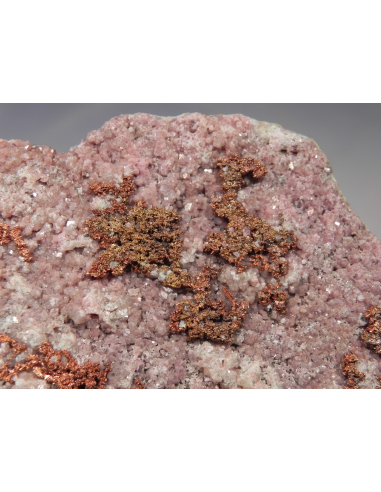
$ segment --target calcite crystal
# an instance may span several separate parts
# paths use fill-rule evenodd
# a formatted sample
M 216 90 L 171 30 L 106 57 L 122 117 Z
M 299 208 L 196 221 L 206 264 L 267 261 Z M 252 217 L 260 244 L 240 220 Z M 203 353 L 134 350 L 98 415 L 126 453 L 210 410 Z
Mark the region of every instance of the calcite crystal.
M 14 229 L 25 254 L 21 256 L 14 240 L 0 244 L 0 332 L 28 349 L 15 355 L 15 363 L 21 363 L 44 343 L 49 342 L 53 351 L 67 350 L 79 365 L 99 363 L 99 371 L 111 369 L 107 376 L 106 388 L 340 388 L 347 385 L 349 366 L 342 361 L 348 353 L 356 354 L 356 371 L 366 376 L 357 382 L 361 388 L 375 388 L 381 373 L 381 356 L 360 338 L 368 323 L 366 316 L 371 306 L 381 306 L 381 242 L 367 230 L 342 196 L 332 174 L 331 164 L 313 140 L 286 130 L 277 125 L 256 121 L 241 115 L 211 116 L 188 114 L 173 118 L 162 118 L 145 114 L 115 117 L 67 153 L 58 153 L 46 146 L 33 146 L 29 142 L 0 140 L 0 221 L 4 237 Z M 232 343 L 187 337 L 184 333 L 171 331 L 171 323 L 181 310 L 178 306 L 191 305 L 193 296 L 189 289 L 168 287 L 166 269 L 157 273 L 136 271 L 129 265 L 112 275 L 113 260 L 99 278 L 88 274 L 104 256 L 105 248 L 85 228 L 91 219 L 113 203 L 108 191 L 119 189 L 126 176 L 132 177 L 136 190 L 128 197 L 130 206 L 164 209 L 175 214 L 182 241 L 180 267 L 193 279 L 209 268 L 217 267 L 218 275 L 210 280 L 207 304 L 214 307 L 221 300 L 231 311 L 236 303 L 249 308 L 242 316 L 242 327 L 232 333 Z M 239 270 L 223 241 L 231 236 L 229 221 L 214 212 L 212 205 L 221 202 L 224 191 L 219 160 L 236 155 L 261 162 L 267 172 L 256 179 L 247 174 L 241 189 L 233 189 L 245 215 L 255 216 L 274 230 L 284 229 L 295 235 L 297 245 L 287 252 L 287 273 L 282 270 L 276 277 L 256 263 Z M 0 381 L 3 388 L 49 388 L 55 385 L 29 372 L 19 372 L 13 383 Z M 7 363 L 12 347 L 6 342 L 0 344 L 0 367 Z M 101 182 L 113 187 L 94 195 L 94 185 Z M 209 238 L 221 239 L 219 250 L 210 251 Z

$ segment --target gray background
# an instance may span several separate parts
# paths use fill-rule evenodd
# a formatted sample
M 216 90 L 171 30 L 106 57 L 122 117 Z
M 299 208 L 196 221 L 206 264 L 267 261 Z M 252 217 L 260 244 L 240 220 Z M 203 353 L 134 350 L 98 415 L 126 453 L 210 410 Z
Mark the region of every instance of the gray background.
M 65 152 L 85 138 L 88 132 L 99 128 L 110 118 L 123 114 L 142 112 L 164 116 L 175 116 L 187 112 L 198 112 L 206 114 L 229 114 L 240 113 L 255 119 L 281 124 L 284 128 L 313 138 L 325 153 L 333 166 L 334 175 L 344 195 L 355 211 L 370 230 L 381 239 L 381 221 L 379 217 L 381 207 L 381 104 L 187 104 L 0 104 L 0 139 L 20 139 L 27 140 L 35 145 L 48 145 L 61 152 Z

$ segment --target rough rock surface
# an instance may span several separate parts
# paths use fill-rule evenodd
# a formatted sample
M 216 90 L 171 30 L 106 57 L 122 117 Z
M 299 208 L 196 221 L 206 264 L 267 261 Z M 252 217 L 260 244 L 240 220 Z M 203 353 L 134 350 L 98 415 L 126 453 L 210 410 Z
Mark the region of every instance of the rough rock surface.
M 367 375 L 361 387 L 375 387 L 381 371 L 380 356 L 367 349 L 359 338 L 366 321 L 364 314 L 370 305 L 380 305 L 381 242 L 368 231 L 340 194 L 327 158 L 312 140 L 272 124 L 255 121 L 241 115 L 215 116 L 188 114 L 172 119 L 138 114 L 115 117 L 67 153 L 58 153 L 48 147 L 32 146 L 28 142 L 0 140 L 0 220 L 11 227 L 20 226 L 23 238 L 35 260 L 30 264 L 22 260 L 12 242 L 0 246 L 0 331 L 33 349 L 48 340 L 55 350 L 68 350 L 81 365 L 89 360 L 103 365 L 110 360 L 112 370 L 108 376 L 107 388 L 131 388 L 138 379 L 148 388 L 340 388 L 346 384 L 341 365 L 343 355 L 354 349 L 359 359 L 357 368 Z M 169 319 L 177 302 L 191 294 L 165 287 L 158 281 L 130 271 L 120 276 L 95 279 L 85 275 L 101 251 L 98 243 L 84 234 L 81 228 L 94 209 L 107 206 L 109 199 L 95 196 L 88 190 L 91 184 L 100 181 L 119 185 L 123 175 L 132 175 L 138 188 L 129 200 L 132 205 L 143 198 L 148 205 L 177 210 L 181 217 L 184 245 L 181 265 L 194 276 L 207 264 L 223 267 L 213 285 L 214 299 L 224 299 L 222 287 L 227 288 L 237 300 L 250 302 L 248 317 L 231 346 L 196 340 L 188 343 L 184 334 L 170 334 Z M 299 246 L 288 253 L 289 273 L 279 280 L 289 296 L 288 314 L 281 314 L 258 303 L 258 293 L 270 280 L 269 275 L 253 266 L 238 275 L 234 267 L 218 257 L 203 252 L 205 240 L 212 231 L 223 232 L 224 220 L 214 215 L 210 205 L 212 197 L 222 193 L 221 180 L 216 168 L 217 158 L 235 154 L 258 157 L 269 171 L 258 183 L 249 179 L 237 196 L 247 209 L 276 227 L 282 212 L 286 228 L 295 232 Z M 50 385 L 31 374 L 21 372 L 13 387 L 41 388 Z M 4 343 L 0 348 L 0 365 L 4 362 L 8 350 Z

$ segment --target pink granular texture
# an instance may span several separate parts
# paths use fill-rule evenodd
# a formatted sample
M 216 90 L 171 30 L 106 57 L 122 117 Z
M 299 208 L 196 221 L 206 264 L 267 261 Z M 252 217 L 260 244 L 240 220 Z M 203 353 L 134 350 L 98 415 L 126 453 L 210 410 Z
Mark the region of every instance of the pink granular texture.
M 87 361 L 112 364 L 107 388 L 131 388 L 139 377 L 147 388 L 342 388 L 345 384 L 341 371 L 341 358 L 350 350 L 355 350 L 359 358 L 358 369 L 367 374 L 364 387 L 375 387 L 381 371 L 380 357 L 365 347 L 358 338 L 366 321 L 363 315 L 369 306 L 380 304 L 381 242 L 367 230 L 342 196 L 332 174 L 331 164 L 313 140 L 286 130 L 277 125 L 256 121 L 241 115 L 211 116 L 188 114 L 173 118 L 136 114 L 113 118 L 67 153 L 58 153 L 46 146 L 31 146 L 29 142 L 0 140 L 0 221 L 12 226 L 21 225 L 23 237 L 34 258 L 34 263 L 23 262 L 12 242 L 0 247 L 0 331 L 28 345 L 30 351 L 48 339 L 55 350 L 67 349 L 81 364 Z M 207 264 L 221 267 L 221 274 L 212 284 L 212 298 L 225 300 L 221 287 L 226 287 L 238 300 L 250 302 L 248 316 L 233 345 L 220 345 L 205 341 L 187 342 L 185 334 L 170 334 L 169 318 L 177 302 L 192 294 L 163 287 L 159 280 L 126 271 L 123 275 L 97 280 L 85 275 L 101 251 L 99 244 L 82 232 L 84 221 L 93 216 L 92 211 L 107 206 L 111 199 L 93 196 L 89 188 L 94 182 L 121 183 L 122 175 L 133 175 L 138 189 L 129 200 L 131 204 L 143 199 L 147 205 L 177 210 L 181 217 L 184 246 L 182 265 L 194 276 Z M 258 183 L 249 178 L 237 197 L 249 211 L 276 227 L 279 223 L 279 214 L 283 214 L 285 227 L 295 232 L 299 246 L 288 254 L 289 273 L 279 280 L 289 296 L 288 314 L 284 315 L 257 303 L 258 293 L 270 280 L 269 275 L 252 266 L 239 275 L 234 267 L 220 258 L 202 252 L 211 231 L 224 231 L 225 221 L 215 216 L 210 205 L 213 196 L 222 195 L 222 182 L 216 167 L 216 159 L 234 154 L 259 158 L 269 171 Z M 14 387 L 49 387 L 46 383 L 29 374 L 19 374 Z M 6 359 L 6 347 L 0 347 L 0 365 Z

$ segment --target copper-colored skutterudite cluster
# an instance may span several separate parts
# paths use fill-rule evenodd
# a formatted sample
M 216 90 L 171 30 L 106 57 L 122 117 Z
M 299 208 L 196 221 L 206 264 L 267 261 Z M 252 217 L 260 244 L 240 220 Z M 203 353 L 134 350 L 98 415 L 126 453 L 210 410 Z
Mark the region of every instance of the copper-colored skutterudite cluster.
M 381 306 L 371 306 L 366 312 L 364 316 L 368 319 L 368 323 L 360 337 L 360 338 L 368 348 L 381 355 Z M 342 362 L 344 375 L 347 379 L 347 384 L 346 388 L 356 389 L 361 381 L 362 381 L 366 378 L 365 374 L 360 372 L 355 369 L 355 363 L 359 360 L 353 351 L 344 356 Z M 381 389 L 381 376 L 375 376 L 379 382 L 377 389 Z
M 287 295 L 284 291 L 280 291 L 279 288 L 281 286 L 280 282 L 275 284 L 269 284 L 263 289 L 258 292 L 258 301 L 264 306 L 269 306 L 273 301 L 274 305 L 274 309 L 278 311 L 282 314 L 286 314 L 287 312 L 286 308 L 287 300 Z
M 351 351 L 344 356 L 342 362 L 342 371 L 347 381 L 347 386 L 346 384 L 345 389 L 358 389 L 359 384 L 365 379 L 365 374 L 361 372 L 356 369 L 356 364 L 359 360 L 355 352 Z
M 5 223 L 0 222 L 0 245 L 7 244 L 12 241 L 14 241 L 19 254 L 24 260 L 26 262 L 32 262 L 33 258 L 26 244 L 22 238 L 21 233 L 21 229 L 17 226 L 12 229 Z
M 368 324 L 365 328 L 361 336 L 361 340 L 371 349 L 378 354 L 381 354 L 381 306 L 371 306 L 365 314 L 365 316 L 368 320 Z
M 91 277 L 102 278 L 110 273 L 115 276 L 121 275 L 128 266 L 134 271 L 150 276 L 158 277 L 166 286 L 176 287 L 183 282 L 181 277 L 184 273 L 180 267 L 180 260 L 182 248 L 181 234 L 178 224 L 180 217 L 176 212 L 157 207 L 147 208 L 142 200 L 132 207 L 127 207 L 128 198 L 136 189 L 131 176 L 123 178 L 121 186 L 116 186 L 103 183 L 96 183 L 89 187 L 93 193 L 99 196 L 103 196 L 109 194 L 114 196 L 111 206 L 94 212 L 96 216 L 85 221 L 84 230 L 94 239 L 98 240 L 101 247 L 106 250 L 100 254 L 98 261 L 94 263 L 88 273 Z
M 251 264 L 268 273 L 277 280 L 288 272 L 288 263 L 285 256 L 291 248 L 296 247 L 296 238 L 294 233 L 282 227 L 276 229 L 257 216 L 248 213 L 242 204 L 237 199 L 237 195 L 244 182 L 243 176 L 250 173 L 256 179 L 262 178 L 267 172 L 264 166 L 258 161 L 253 158 L 240 158 L 236 155 L 232 157 L 218 160 L 217 165 L 220 169 L 220 174 L 223 180 L 223 187 L 224 193 L 221 197 L 214 199 L 211 206 L 216 214 L 220 217 L 227 219 L 228 223 L 223 233 L 213 232 L 207 240 L 205 247 L 206 252 L 217 254 L 232 264 L 236 266 L 239 274 Z M 268 286 L 259 293 L 259 300 L 264 305 L 268 305 L 274 300 L 274 308 L 282 313 L 286 313 L 286 294 L 279 291 L 280 283 L 273 286 Z
M 26 350 L 26 344 L 18 344 L 15 340 L 4 334 L 0 334 L 0 344 L 4 343 L 8 343 L 12 351 L 8 360 L 0 369 L 0 380 L 13 384 L 14 382 L 13 378 L 22 372 L 28 372 L 32 371 L 36 376 L 61 389 L 101 389 L 105 387 L 107 380 L 107 375 L 110 370 L 110 363 L 108 362 L 104 370 L 101 370 L 99 364 L 87 362 L 84 365 L 80 366 L 67 350 L 55 351 L 49 342 L 44 342 L 39 348 L 36 354 L 32 354 L 26 357 L 24 362 L 15 363 L 13 359 L 18 355 Z
M 218 274 L 214 269 L 206 267 L 195 279 L 179 266 L 183 244 L 178 224 L 180 217 L 176 212 L 157 207 L 147 208 L 143 201 L 128 209 L 127 200 L 136 188 L 131 177 L 124 177 L 120 187 L 103 183 L 95 183 L 90 188 L 93 193 L 99 196 L 110 194 L 114 196 L 111 206 L 95 212 L 96 216 L 85 221 L 84 231 L 100 242 L 100 247 L 105 248 L 87 274 L 97 279 L 104 277 L 109 273 L 116 276 L 122 274 L 127 267 L 151 277 L 157 277 L 164 285 L 174 288 L 189 288 L 194 294 L 194 300 L 188 300 L 177 304 L 170 324 L 173 333 L 187 332 L 188 339 L 203 338 L 228 343 L 232 342 L 236 331 L 241 328 L 248 309 L 248 303 L 238 303 L 231 294 L 224 289 L 225 294 L 232 304 L 232 308 L 229 312 L 221 301 L 215 302 L 210 299 L 210 280 Z
M 218 270 L 212 267 L 204 266 L 203 272 L 199 274 L 196 278 L 192 280 L 189 286 L 195 295 L 193 300 L 187 300 L 177 303 L 175 310 L 171 316 L 171 330 L 175 333 L 187 332 L 188 340 L 199 339 L 207 339 L 214 342 L 232 343 L 234 340 L 236 332 L 242 327 L 248 310 L 249 304 L 246 302 L 237 302 L 232 295 L 227 289 L 223 288 L 223 292 L 232 304 L 232 308 L 229 312 L 222 301 L 214 301 L 211 299 L 210 282 L 212 278 L 216 278 L 218 274 Z
M 128 198 L 136 189 L 131 177 L 124 177 L 120 187 L 98 182 L 89 187 L 97 196 L 114 195 L 111 207 L 94 212 L 96 217 L 86 220 L 84 230 L 105 249 L 88 272 L 93 278 L 101 278 L 110 273 L 116 276 L 124 272 L 127 267 L 151 277 L 157 277 L 164 285 L 174 288 L 187 288 L 194 294 L 194 298 L 178 303 L 171 317 L 170 326 L 173 333 L 187 332 L 188 340 L 199 338 L 218 342 L 231 343 L 234 339 L 236 331 L 242 327 L 248 310 L 248 302 L 237 302 L 227 290 L 222 290 L 232 305 L 231 310 L 227 310 L 223 302 L 211 300 L 210 279 L 217 277 L 217 270 L 207 266 L 195 279 L 179 266 L 183 244 L 178 224 L 180 217 L 176 212 L 157 207 L 147 208 L 142 201 L 131 207 L 127 207 Z M 216 214 L 228 220 L 225 233 L 212 233 L 205 246 L 205 252 L 216 253 L 237 267 L 239 273 L 252 264 L 278 278 L 287 273 L 287 262 L 283 256 L 296 244 L 295 235 L 282 227 L 277 230 L 258 217 L 247 213 L 242 204 L 237 201 L 237 193 L 244 183 L 243 176 L 249 173 L 255 178 L 262 178 L 267 172 L 261 163 L 251 158 L 240 159 L 237 155 L 231 158 L 221 159 L 217 162 L 223 181 L 224 196 L 213 200 L 212 207 Z M 267 287 L 258 293 L 260 302 L 267 306 L 274 301 L 274 309 L 286 314 L 286 294 L 280 291 L 278 283 Z
M 145 386 L 141 378 L 138 378 L 134 380 L 134 384 L 135 388 L 133 389 L 145 389 Z

